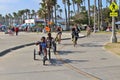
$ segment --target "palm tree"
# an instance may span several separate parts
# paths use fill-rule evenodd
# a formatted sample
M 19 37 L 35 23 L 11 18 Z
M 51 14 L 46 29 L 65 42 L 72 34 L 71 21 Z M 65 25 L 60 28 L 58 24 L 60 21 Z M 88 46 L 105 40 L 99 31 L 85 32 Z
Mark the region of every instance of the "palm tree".
M 81 10 L 79 9 L 81 9 L 81 5 L 83 1 L 84 0 L 75 0 L 75 2 L 77 5 L 77 10 L 78 8 L 77 12 L 78 14 Z
M 44 18 L 45 19 L 45 23 L 47 26 L 47 13 L 45 0 L 42 1 L 44 2 L 40 3 L 41 7 L 38 11 L 38 16 Z
M 53 5 L 54 9 L 53 12 L 54 10 L 55 20 L 55 27 L 57 23 L 57 17 L 56 19 L 57 15 L 56 13 L 57 9 L 57 0 L 53 0 Z
M 91 23 L 90 20 L 90 0 L 88 0 L 88 23 L 89 27 Z
M 64 4 L 65 16 L 66 19 L 65 20 L 66 30 L 69 30 L 69 27 L 67 23 L 67 13 L 66 4 L 66 0 L 62 0 L 63 4 Z
M 98 32 L 100 29 L 100 0 L 98 0 Z
M 72 18 L 74 11 L 73 10 L 70 11 L 71 16 Z
M 3 21 L 2 18 L 2 14 L 0 14 L 0 25 Z
M 69 26 L 68 31 L 70 28 L 70 4 L 71 6 L 70 0 L 67 0 L 68 10 L 68 28 Z
M 86 11 L 86 7 L 85 6 L 81 6 L 81 12 L 85 12 Z
M 73 8 L 75 14 L 76 14 L 75 7 L 75 0 L 72 0 Z
M 30 15 L 30 10 L 29 9 L 25 9 L 26 17 L 26 19 L 30 18 L 29 13 Z
M 94 0 L 94 32 L 96 32 L 96 0 Z
M 13 22 L 13 17 L 10 13 L 8 14 L 9 18 L 9 25 L 11 26 Z
M 8 25 L 9 21 L 9 17 L 6 13 L 5 18 L 5 23 L 8 27 L 9 23 Z
M 23 14 L 26 13 L 26 10 L 19 10 L 18 13 L 18 18 L 17 22 L 21 24 L 24 23 L 24 20 L 27 19 L 25 15 Z
M 61 9 L 59 9 L 60 16 L 62 19 L 62 14 L 63 10 Z
M 13 12 L 14 20 L 14 22 L 15 24 L 18 18 L 18 16 L 16 12 Z
M 103 18 L 102 7 L 102 1 L 100 0 L 100 21 L 101 19 L 100 24 L 100 29 L 102 29 L 103 22 Z

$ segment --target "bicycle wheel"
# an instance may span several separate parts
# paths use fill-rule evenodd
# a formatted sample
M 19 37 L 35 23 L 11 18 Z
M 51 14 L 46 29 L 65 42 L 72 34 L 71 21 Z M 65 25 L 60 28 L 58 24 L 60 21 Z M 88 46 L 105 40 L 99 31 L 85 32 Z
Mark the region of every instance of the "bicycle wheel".
M 43 65 L 45 65 L 45 57 L 43 57 Z
M 54 43 L 53 47 L 53 51 L 55 55 L 56 53 L 56 43 Z
M 47 58 L 45 55 L 43 58 L 43 65 L 45 65 L 45 60 L 46 62 Z
M 73 38 L 73 42 L 74 48 L 77 42 L 76 37 Z
M 36 50 L 34 48 L 34 54 L 33 57 L 34 55 L 34 60 L 36 60 Z
M 51 57 L 50 47 L 48 51 L 49 59 L 50 61 Z

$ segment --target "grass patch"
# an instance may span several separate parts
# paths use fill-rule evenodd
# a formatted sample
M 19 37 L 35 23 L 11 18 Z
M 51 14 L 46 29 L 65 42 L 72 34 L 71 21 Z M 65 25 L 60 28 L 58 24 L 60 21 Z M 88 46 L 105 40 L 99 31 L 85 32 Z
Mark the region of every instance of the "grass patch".
M 106 50 L 110 51 L 118 55 L 120 55 L 120 42 L 116 43 L 108 43 L 104 46 Z

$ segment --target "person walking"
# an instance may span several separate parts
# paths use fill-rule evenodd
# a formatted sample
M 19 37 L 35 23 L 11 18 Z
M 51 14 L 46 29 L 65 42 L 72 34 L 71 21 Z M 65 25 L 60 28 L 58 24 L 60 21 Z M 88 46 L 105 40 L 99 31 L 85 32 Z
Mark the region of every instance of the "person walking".
M 17 27 L 15 28 L 16 36 L 18 36 L 19 28 Z
M 89 37 L 91 34 L 91 30 L 90 26 L 87 26 L 86 30 L 87 32 L 86 37 Z

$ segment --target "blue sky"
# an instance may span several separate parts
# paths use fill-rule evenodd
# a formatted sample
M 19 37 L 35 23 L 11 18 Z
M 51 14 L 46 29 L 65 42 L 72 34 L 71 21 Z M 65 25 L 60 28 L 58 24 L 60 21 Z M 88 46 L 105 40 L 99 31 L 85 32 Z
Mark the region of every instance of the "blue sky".
M 18 12 L 16 11 L 24 9 L 28 9 L 32 10 L 33 9 L 37 11 L 39 8 L 39 4 L 37 4 L 41 1 L 39 0 L 0 0 L 0 14 L 4 15 L 9 13 Z
M 17 12 L 19 10 L 28 9 L 32 10 L 33 9 L 36 11 L 40 8 L 39 3 L 43 0 L 0 0 L 0 14 L 4 15 L 10 13 Z M 58 4 L 62 6 L 60 7 L 63 8 L 62 0 L 58 0 Z M 93 1 L 95 0 L 91 0 L 91 4 L 93 4 Z M 104 6 L 106 2 L 104 1 L 106 0 L 103 0 Z M 86 1 L 86 6 L 87 4 L 87 0 Z

